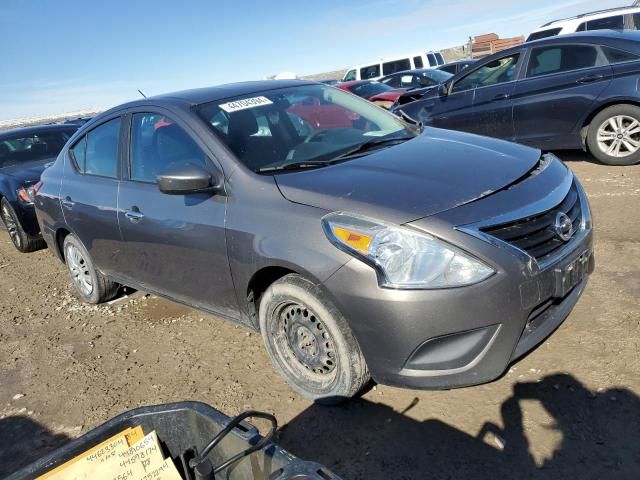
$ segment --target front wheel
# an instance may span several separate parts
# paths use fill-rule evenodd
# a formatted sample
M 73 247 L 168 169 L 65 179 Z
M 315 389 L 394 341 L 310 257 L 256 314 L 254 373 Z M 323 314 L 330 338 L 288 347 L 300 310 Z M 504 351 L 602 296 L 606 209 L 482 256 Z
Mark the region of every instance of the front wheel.
M 634 105 L 622 104 L 609 107 L 595 116 L 588 128 L 587 137 L 587 144 L 591 153 L 600 161 L 608 165 L 619 166 L 629 166 L 640 162 L 640 108 Z
M 292 387 L 302 395 L 319 403 L 334 404 L 353 397 L 360 393 L 370 380 L 368 369 L 360 348 L 345 319 L 316 285 L 298 275 L 292 274 L 280 279 L 270 286 L 260 300 L 259 314 L 261 331 L 268 353 L 277 369 Z
M 73 234 L 69 234 L 65 239 L 63 245 L 64 258 L 75 290 L 80 299 L 88 303 L 95 304 L 101 303 L 112 299 L 117 292 L 120 285 L 108 279 L 96 269 L 88 252 L 82 243 Z

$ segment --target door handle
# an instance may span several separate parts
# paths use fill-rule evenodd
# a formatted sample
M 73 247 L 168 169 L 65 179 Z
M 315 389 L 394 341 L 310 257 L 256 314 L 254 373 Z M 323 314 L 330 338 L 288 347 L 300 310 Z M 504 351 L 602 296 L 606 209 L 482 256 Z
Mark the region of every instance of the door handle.
M 603 75 L 599 74 L 591 74 L 593 75 L 589 75 L 579 78 L 576 82 L 576 83 L 585 84 L 595 82 L 603 79 L 604 77 Z
M 143 219 L 144 218 L 144 214 L 139 211 L 138 207 L 133 207 L 129 210 L 125 210 L 125 217 L 131 221 L 131 222 L 136 223 Z
M 510 98 L 510 94 L 504 93 L 500 93 L 502 94 L 498 94 L 491 100 L 494 101 L 507 100 Z
M 62 206 L 65 208 L 70 210 L 75 204 L 76 203 L 71 200 L 71 197 L 67 196 L 61 202 Z

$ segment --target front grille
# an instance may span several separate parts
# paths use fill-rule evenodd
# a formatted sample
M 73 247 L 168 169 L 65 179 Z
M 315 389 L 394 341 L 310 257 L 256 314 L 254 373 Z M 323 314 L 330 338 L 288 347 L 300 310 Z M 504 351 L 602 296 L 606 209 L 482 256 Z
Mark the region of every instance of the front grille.
M 569 241 L 562 240 L 554 230 L 557 213 L 563 212 L 570 217 L 573 227 L 573 238 L 581 230 L 582 212 L 578 192 L 574 181 L 564 200 L 557 206 L 545 212 L 507 223 L 481 228 L 483 232 L 510 244 L 526 252 L 539 261 L 543 261 L 552 255 Z

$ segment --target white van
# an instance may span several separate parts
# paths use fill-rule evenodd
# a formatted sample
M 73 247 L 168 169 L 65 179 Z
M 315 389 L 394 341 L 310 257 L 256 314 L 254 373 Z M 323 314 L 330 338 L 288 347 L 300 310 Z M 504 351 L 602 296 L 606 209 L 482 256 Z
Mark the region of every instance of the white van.
M 401 71 L 422 68 L 436 67 L 445 64 L 444 58 L 440 52 L 429 51 L 425 53 L 414 53 L 390 59 L 373 62 L 356 66 L 348 70 L 343 77 L 341 81 L 366 80 L 374 80 L 393 73 Z
M 531 41 L 563 34 L 585 31 L 605 29 L 627 29 L 640 30 L 640 7 L 617 7 L 583 14 L 573 17 L 554 21 L 547 23 L 531 33 L 526 40 Z

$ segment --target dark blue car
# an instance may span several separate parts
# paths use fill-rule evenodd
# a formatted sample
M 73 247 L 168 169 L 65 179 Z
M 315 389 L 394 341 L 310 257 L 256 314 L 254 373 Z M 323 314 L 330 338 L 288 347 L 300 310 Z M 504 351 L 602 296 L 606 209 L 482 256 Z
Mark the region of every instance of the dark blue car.
M 640 162 L 640 36 L 639 31 L 598 31 L 559 36 L 526 43 L 490 56 L 459 73 L 439 88 L 428 89 L 416 100 L 416 91 L 401 97 L 393 108 L 394 113 L 403 113 L 427 125 L 470 132 L 515 141 L 546 150 L 587 148 L 600 162 L 612 165 L 631 165 Z
M 63 124 L 65 125 L 49 125 L 23 128 L 0 132 L 0 218 L 4 224 L 15 247 L 22 252 L 30 252 L 46 246 L 41 237 L 33 205 L 34 190 L 47 163 L 53 162 L 67 141 L 77 129 L 78 125 Z

